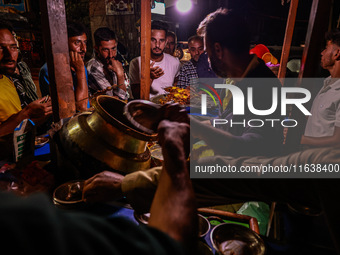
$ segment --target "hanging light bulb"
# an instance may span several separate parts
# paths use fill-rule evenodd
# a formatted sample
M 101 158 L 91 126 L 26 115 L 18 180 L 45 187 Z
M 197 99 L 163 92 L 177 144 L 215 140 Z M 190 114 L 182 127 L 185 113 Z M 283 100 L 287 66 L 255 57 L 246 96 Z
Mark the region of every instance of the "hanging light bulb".
M 178 0 L 176 4 L 176 7 L 178 11 L 184 13 L 188 12 L 191 8 L 192 7 L 192 3 L 191 0 Z

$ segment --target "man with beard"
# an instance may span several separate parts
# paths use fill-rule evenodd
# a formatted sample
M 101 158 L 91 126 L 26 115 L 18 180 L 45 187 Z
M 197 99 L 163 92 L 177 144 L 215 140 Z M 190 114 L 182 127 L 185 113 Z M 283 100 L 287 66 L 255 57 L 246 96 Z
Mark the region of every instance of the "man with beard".
M 86 28 L 82 24 L 73 22 L 68 22 L 67 26 L 68 38 L 68 43 L 70 54 L 70 61 L 71 71 L 73 82 L 75 94 L 76 107 L 77 111 L 84 111 L 88 108 L 89 104 L 88 96 L 87 73 L 84 63 L 84 60 L 87 48 L 87 41 Z M 39 84 L 42 96 L 50 95 L 49 84 L 50 84 L 48 74 L 47 63 L 45 63 L 40 70 L 39 77 Z
M 181 88 L 185 88 L 190 85 L 196 83 L 198 78 L 198 74 L 196 69 L 198 61 L 202 53 L 204 53 L 204 45 L 203 38 L 199 36 L 196 35 L 191 37 L 188 40 L 188 49 L 191 56 L 191 59 L 182 66 L 180 72 L 176 86 Z
M 174 53 L 176 48 L 177 42 L 177 38 L 175 33 L 171 31 L 168 31 L 167 34 L 166 38 L 167 42 L 164 52 L 165 53 L 170 54 L 168 55 L 174 56 Z
M 164 88 L 173 86 L 175 82 L 175 78 L 177 77 L 180 67 L 180 63 L 178 59 L 164 52 L 167 42 L 166 38 L 167 32 L 167 24 L 163 22 L 159 21 L 153 21 L 151 25 L 151 44 L 150 75 L 151 81 L 150 94 L 150 98 L 154 97 L 161 94 L 164 94 L 165 92 Z M 141 73 L 140 75 L 141 65 L 141 58 L 140 56 L 130 61 L 130 67 L 129 72 L 131 83 L 131 87 L 134 94 L 134 98 L 139 98 L 140 81 Z
M 122 63 L 116 60 L 117 52 L 117 46 L 118 42 L 115 34 L 112 30 L 107 27 L 102 27 L 97 29 L 94 33 L 95 47 L 94 46 L 95 53 L 95 57 L 90 60 L 87 64 L 87 68 L 89 76 L 89 90 L 91 94 L 98 92 L 104 93 L 110 96 L 115 96 L 123 100 L 127 100 L 129 96 L 127 91 L 129 86 L 129 81 L 127 76 L 123 68 Z
M 220 9 L 209 15 L 200 25 L 198 31 L 205 39 L 206 47 L 214 72 L 221 77 L 238 78 L 236 85 L 244 91 L 249 85 L 244 77 L 262 77 L 273 78 L 271 84 L 260 84 L 261 93 L 255 94 L 259 97 L 253 99 L 255 102 L 259 101 L 261 103 L 270 101 L 272 88 L 281 86 L 280 82 L 262 60 L 257 59 L 256 55 L 253 56 L 249 55 L 250 36 L 249 31 L 245 22 L 237 13 L 229 11 L 225 9 Z M 231 159 L 237 158 L 241 156 L 270 156 L 279 154 L 282 143 L 282 138 L 283 134 L 282 127 L 276 128 L 270 126 L 258 128 L 240 125 L 218 128 L 200 122 L 194 118 L 190 118 L 191 133 L 194 137 L 204 141 L 209 147 L 213 149 L 215 156 L 232 156 Z M 90 194 L 92 194 L 91 189 L 97 191 L 93 200 L 98 199 L 108 199 L 111 194 L 114 199 L 123 194 L 126 195 L 130 203 L 136 208 L 147 208 L 147 201 L 152 201 L 145 198 L 151 194 L 148 189 L 155 189 L 158 177 L 160 169 L 153 168 L 147 171 L 140 171 L 129 174 L 123 177 L 115 173 L 100 173 L 91 179 L 92 183 L 101 183 L 97 186 L 92 184 L 88 189 Z M 234 103 L 230 102 L 225 108 L 221 110 L 221 118 L 225 118 L 229 120 L 232 118 L 242 123 L 239 116 L 233 116 L 232 107 Z M 260 116 L 255 117 L 248 112 L 242 119 L 259 118 Z M 279 119 L 278 112 L 276 112 L 267 118 Z M 225 28 L 227 32 L 222 34 L 220 31 L 221 26 Z M 109 191 L 105 196 L 102 191 L 113 189 L 110 195 Z M 209 197 L 208 203 L 217 202 Z M 195 160 L 192 152 L 190 158 L 191 161 Z M 261 109 L 268 109 L 268 107 L 262 105 Z M 145 199 L 138 199 L 144 194 Z M 174 110 L 173 115 L 180 114 Z M 96 180 L 108 180 L 106 181 L 96 182 Z M 194 179 L 194 184 L 199 180 Z M 225 99 L 229 97 L 225 94 Z M 210 179 L 206 182 L 212 182 Z
M 25 119 L 32 119 L 37 124 L 43 123 L 52 113 L 51 101 L 45 102 L 45 98 L 36 100 L 30 103 L 24 108 L 21 107 L 21 101 L 16 88 L 14 84 L 12 76 L 14 75 L 17 67 L 17 61 L 19 53 L 16 41 L 11 31 L 13 31 L 11 26 L 1 21 L 0 26 L 0 137 L 12 133 L 17 125 Z
M 301 144 L 315 147 L 328 146 L 332 146 L 340 144 L 340 65 L 340 33 L 339 29 L 335 29 L 326 34 L 325 38 L 327 42 L 326 47 L 321 54 L 321 66 L 330 72 L 330 76 L 324 80 L 324 85 L 314 100 L 311 111 L 312 115 L 308 117 L 308 119 L 304 134 L 301 140 Z

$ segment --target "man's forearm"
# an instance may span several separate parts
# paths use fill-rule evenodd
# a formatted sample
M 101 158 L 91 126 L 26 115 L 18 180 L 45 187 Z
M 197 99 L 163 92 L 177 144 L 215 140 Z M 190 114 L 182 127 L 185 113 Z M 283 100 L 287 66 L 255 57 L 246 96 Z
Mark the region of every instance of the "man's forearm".
M 314 137 L 302 136 L 301 140 L 301 144 L 308 145 L 316 147 L 333 146 L 340 146 L 340 141 L 333 136 L 323 137 Z
M 118 88 L 123 90 L 126 91 L 127 89 L 125 85 L 125 77 L 124 72 L 123 74 L 118 76 L 117 74 L 117 82 L 118 84 L 117 83 Z
M 313 146 L 317 147 L 332 146 L 340 146 L 340 127 L 336 126 L 335 125 L 333 134 L 332 136 L 318 137 L 302 136 L 301 140 L 301 144 Z
M 196 207 L 196 202 L 194 193 L 190 179 L 188 170 L 186 168 L 186 163 L 185 160 L 181 166 L 177 166 L 183 169 L 178 174 L 169 176 L 169 172 L 164 169 L 161 174 L 158 187 L 151 207 L 149 225 L 158 229 L 166 233 L 173 238 L 183 244 L 189 253 L 187 254 L 195 254 L 194 249 L 194 242 L 197 237 L 197 228 L 198 224 Z
M 22 110 L 16 114 L 11 115 L 8 119 L 0 124 L 0 136 L 3 136 L 14 132 L 14 129 L 25 119 L 29 118 L 28 112 L 24 109 Z
M 84 70 L 78 71 L 76 72 L 77 82 L 77 88 L 75 89 L 75 93 L 76 107 L 78 111 L 84 111 L 87 109 L 88 95 L 88 88 L 86 79 L 85 68 Z

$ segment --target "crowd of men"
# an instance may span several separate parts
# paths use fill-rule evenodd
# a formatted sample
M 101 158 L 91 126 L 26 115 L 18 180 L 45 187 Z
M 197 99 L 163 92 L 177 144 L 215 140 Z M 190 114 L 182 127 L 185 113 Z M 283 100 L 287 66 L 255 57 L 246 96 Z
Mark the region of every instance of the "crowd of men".
M 168 105 L 164 106 L 170 117 L 159 124 L 159 143 L 163 146 L 164 166 L 141 172 L 137 171 L 124 176 L 108 171 L 97 174 L 86 181 L 83 196 L 87 202 L 109 201 L 126 196 L 133 207 L 142 212 L 151 212 L 150 225 L 156 229 L 140 230 L 148 234 L 149 240 L 143 239 L 135 227 L 123 222 L 115 221 L 112 227 L 104 225 L 103 221 L 89 217 L 70 218 L 58 213 L 42 211 L 48 215 L 57 217 L 63 226 L 69 224 L 85 236 L 93 230 L 96 235 L 88 235 L 90 248 L 100 247 L 108 254 L 116 249 L 123 250 L 123 244 L 129 243 L 128 237 L 110 242 L 105 241 L 107 236 L 122 237 L 117 232 L 120 226 L 125 228 L 141 242 L 130 247 L 134 253 L 147 254 L 154 247 L 166 254 L 194 253 L 194 241 L 197 234 L 196 223 L 196 200 L 201 205 L 210 205 L 240 201 L 259 200 L 269 202 L 274 201 L 297 204 L 324 210 L 330 225 L 330 232 L 337 247 L 339 236 L 332 200 L 338 186 L 336 180 L 323 181 L 265 180 L 195 179 L 191 181 L 188 174 L 189 135 L 203 142 L 214 151 L 213 157 L 196 159 L 199 163 L 209 165 L 218 163 L 240 165 L 252 162 L 276 164 L 297 164 L 313 158 L 322 163 L 338 162 L 339 150 L 327 146 L 339 145 L 340 134 L 339 79 L 340 73 L 340 33 L 338 29 L 326 34 L 327 48 L 322 52 L 321 65 L 331 73 L 314 102 L 301 143 L 316 147 L 326 147 L 321 149 L 311 149 L 292 156 L 281 155 L 283 130 L 279 127 L 227 126 L 217 128 L 191 117 L 189 126 L 189 116 L 180 107 Z M 150 98 L 163 94 L 165 88 L 175 85 L 185 88 L 196 83 L 199 77 L 220 77 L 233 79 L 233 83 L 245 93 L 249 86 L 247 78 L 272 78 L 269 88 L 257 85 L 262 92 L 252 99 L 262 109 L 267 109 L 272 90 L 280 87 L 281 83 L 261 59 L 249 54 L 250 32 L 244 20 L 237 12 L 220 9 L 206 17 L 197 28 L 197 35 L 190 36 L 188 43 L 191 60 L 183 64 L 173 56 L 177 37 L 169 32 L 165 22 L 153 21 L 151 25 Z M 98 28 L 94 33 L 94 57 L 85 64 L 84 58 L 87 48 L 87 33 L 83 26 L 73 23 L 68 23 L 68 41 L 70 53 L 70 65 L 74 87 L 77 111 L 87 110 L 89 96 L 99 92 L 125 100 L 139 99 L 141 56 L 134 58 L 130 63 L 129 75 L 125 72 L 121 62 L 116 60 L 118 43 L 115 33 L 108 27 Z M 37 99 L 36 90 L 20 70 L 19 51 L 13 29 L 2 21 L 0 27 L 0 136 L 9 135 L 22 120 L 29 118 L 38 124 L 43 123 L 52 113 L 51 102 L 45 99 L 49 92 L 48 70 L 45 64 L 41 69 L 39 80 L 43 99 Z M 233 112 L 233 104 L 228 91 L 221 91 L 222 102 L 219 118 L 241 121 Z M 3 204 L 4 210 L 11 207 L 18 219 L 25 216 L 14 210 L 12 204 Z M 281 120 L 280 112 L 274 111 L 269 118 Z M 256 118 L 250 111 L 241 117 L 247 120 Z M 39 210 L 33 204 L 22 204 L 29 210 Z M 165 233 L 180 243 L 181 247 L 170 239 L 158 233 Z M 63 249 L 73 250 L 77 247 L 70 244 Z M 221 27 L 229 32 L 220 33 Z M 58 225 L 52 225 L 54 230 L 58 230 Z M 84 230 L 78 223 L 85 224 Z M 8 236 L 15 240 L 17 236 Z M 27 236 L 30 231 L 25 229 Z
M 122 100 L 139 99 L 140 83 L 141 56 L 137 57 L 130 61 L 128 74 L 124 69 L 121 62 L 117 60 L 117 48 L 118 42 L 115 32 L 107 27 L 98 28 L 94 33 L 94 57 L 86 62 L 85 57 L 87 51 L 88 31 L 84 25 L 72 21 L 67 23 L 68 43 L 70 58 L 70 71 L 71 71 L 77 111 L 86 111 L 90 106 L 90 97 L 98 93 L 117 97 Z M 180 63 L 179 59 L 173 56 L 176 48 L 177 40 L 176 34 L 168 29 L 168 25 L 160 21 L 153 21 L 151 27 L 151 47 L 150 74 L 151 80 L 150 99 L 165 92 L 164 88 L 175 86 L 186 88 L 195 83 L 199 77 L 216 77 L 209 64 L 207 54 L 204 50 L 203 38 L 197 35 L 190 37 L 188 43 L 191 60 L 186 63 Z M 18 59 L 20 49 L 14 49 L 4 53 L 9 56 L 12 66 L 6 65 L 3 69 L 4 78 L 3 83 L 12 84 L 7 78 L 8 76 L 15 85 L 17 93 L 11 86 L 11 91 L 2 93 L 3 98 L 1 102 L 3 106 L 0 110 L 0 135 L 5 135 L 12 132 L 17 125 L 24 119 L 28 117 L 35 120 L 36 124 L 40 124 L 48 119 L 51 124 L 51 106 L 50 91 L 50 84 L 47 63 L 42 66 L 39 73 L 39 88 L 42 95 L 40 108 L 47 106 L 41 111 L 34 110 L 34 117 L 29 110 L 36 105 L 39 101 L 29 106 L 29 104 L 38 99 L 37 89 L 27 65 Z M 15 32 L 6 22 L 2 22 L 3 27 L 8 27 L 13 36 Z M 11 105 L 6 101 L 12 98 Z M 16 40 L 14 36 L 11 40 Z M 29 116 L 25 113 L 29 111 Z

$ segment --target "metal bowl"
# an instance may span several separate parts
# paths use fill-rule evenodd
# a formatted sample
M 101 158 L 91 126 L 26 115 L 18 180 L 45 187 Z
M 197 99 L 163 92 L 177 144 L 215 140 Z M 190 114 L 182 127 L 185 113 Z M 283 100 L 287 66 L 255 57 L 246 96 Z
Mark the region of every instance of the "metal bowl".
M 58 187 L 54 190 L 53 197 L 53 201 L 55 205 L 60 206 L 67 206 L 71 207 L 77 205 L 83 204 L 84 203 L 82 195 L 83 190 L 85 181 L 81 180 L 74 180 L 76 181 L 71 181 L 63 184 Z
M 141 224 L 147 225 L 150 217 L 150 213 L 146 213 L 142 214 L 136 213 L 136 211 L 134 211 L 134 216 L 137 222 Z
M 203 215 L 199 214 L 198 215 L 198 222 L 199 226 L 198 230 L 199 234 L 199 237 L 203 237 L 202 238 L 209 232 L 210 228 L 210 224 L 207 218 L 206 219 Z
M 44 136 L 37 136 L 39 137 L 35 137 L 35 147 L 38 148 L 42 147 L 43 146 L 49 142 L 49 138 Z
M 227 223 L 223 223 L 214 227 L 211 232 L 210 236 L 211 242 L 214 248 L 218 254 L 225 255 L 229 254 L 258 255 L 263 255 L 265 252 L 265 246 L 264 242 L 259 235 L 250 229 L 246 227 L 237 224 Z

